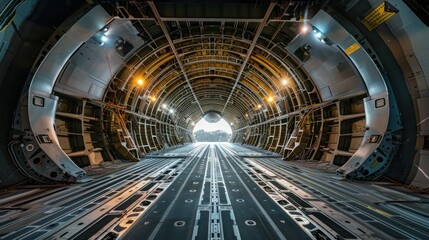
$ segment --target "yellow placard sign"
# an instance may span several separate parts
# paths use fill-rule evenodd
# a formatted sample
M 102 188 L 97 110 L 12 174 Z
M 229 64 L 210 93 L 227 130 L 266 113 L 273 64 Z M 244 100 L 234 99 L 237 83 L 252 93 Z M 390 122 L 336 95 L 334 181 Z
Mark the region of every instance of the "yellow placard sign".
M 387 2 L 384 2 L 381 4 L 373 10 L 361 21 L 367 29 L 371 31 L 386 21 L 397 13 L 399 11 Z
M 350 55 L 360 48 L 360 45 L 358 43 L 354 43 L 348 47 L 344 50 L 347 55 Z

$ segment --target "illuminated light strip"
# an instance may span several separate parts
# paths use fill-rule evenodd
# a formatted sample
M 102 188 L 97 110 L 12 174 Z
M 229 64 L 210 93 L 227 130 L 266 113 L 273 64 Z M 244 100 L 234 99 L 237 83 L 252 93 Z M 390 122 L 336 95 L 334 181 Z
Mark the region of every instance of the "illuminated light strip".
M 346 48 L 344 51 L 347 55 L 351 55 L 352 54 L 358 50 L 360 49 L 360 45 L 357 43 L 353 43 L 353 44 Z

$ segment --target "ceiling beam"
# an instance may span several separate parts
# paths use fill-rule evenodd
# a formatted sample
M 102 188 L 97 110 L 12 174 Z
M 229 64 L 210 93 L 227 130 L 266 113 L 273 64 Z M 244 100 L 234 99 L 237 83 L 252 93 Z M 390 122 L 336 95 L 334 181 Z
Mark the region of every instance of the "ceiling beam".
M 270 123 L 288 118 L 292 116 L 298 115 L 304 112 L 312 111 L 315 110 L 320 109 L 329 105 L 335 104 L 338 100 L 332 100 L 325 102 L 311 105 L 306 107 L 303 107 L 298 110 L 291 112 L 286 113 L 286 114 L 276 117 L 274 117 L 265 121 L 256 124 L 248 125 L 244 127 L 237 129 L 233 130 L 233 132 L 236 132 L 244 130 L 248 128 L 252 128 L 256 127 Z
M 221 115 L 223 114 L 231 98 L 238 83 L 245 68 L 256 45 L 258 39 L 263 29 L 267 23 L 273 9 L 276 4 L 277 3 L 271 2 L 262 20 L 259 24 L 257 30 L 247 53 L 244 60 L 242 65 L 239 71 L 233 87 L 226 101 L 222 111 L 221 110 Z
M 249 18 L 251 19 L 243 18 L 197 18 L 187 17 L 189 18 L 183 17 L 161 17 L 161 20 L 165 22 L 165 21 L 186 22 L 198 22 L 202 21 L 205 22 L 241 22 L 258 23 L 262 21 L 264 19 L 256 18 Z M 127 20 L 152 21 L 156 21 L 157 19 L 150 17 L 112 17 L 115 18 Z M 302 23 L 308 21 L 306 20 L 284 19 L 270 19 L 266 22 L 274 22 L 295 23 Z
M 185 69 L 179 57 L 179 55 L 175 46 L 169 34 L 169 32 L 157 9 L 153 1 L 148 1 L 148 3 L 152 11 L 153 12 L 157 22 L 160 26 L 173 52 L 184 77 L 197 104 L 202 114 L 204 114 L 204 112 L 199 102 L 190 82 L 187 75 L 185 71 Z
M 114 111 L 114 110 L 132 115 L 134 117 L 145 119 L 150 121 L 153 122 L 168 126 L 174 128 L 178 128 L 187 132 L 192 132 L 192 131 L 176 124 L 172 124 L 159 120 L 156 118 L 149 116 L 145 114 L 129 110 L 121 106 L 106 103 L 101 101 L 85 99 L 86 101 L 99 107 L 110 111 Z

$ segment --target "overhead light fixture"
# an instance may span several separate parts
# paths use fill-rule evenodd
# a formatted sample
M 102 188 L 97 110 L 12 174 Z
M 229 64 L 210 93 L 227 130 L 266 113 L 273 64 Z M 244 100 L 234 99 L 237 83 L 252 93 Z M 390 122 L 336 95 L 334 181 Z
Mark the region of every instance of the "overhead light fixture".
M 167 105 L 164 103 L 163 105 L 162 103 L 162 108 L 167 109 Z
M 306 25 L 303 25 L 301 29 L 301 33 L 307 33 L 309 29 L 310 28 Z
M 283 79 L 281 83 L 282 83 L 282 85 L 286 86 L 288 83 L 287 79 Z
M 321 39 L 323 35 L 321 31 L 315 27 L 313 25 L 313 33 L 316 35 L 314 36 L 320 40 Z
M 262 105 L 260 104 L 258 104 L 257 107 L 257 109 L 261 109 Z
M 106 42 L 108 41 L 107 35 L 106 37 L 104 34 L 101 36 L 101 41 L 105 43 Z
M 141 86 L 142 86 L 144 82 L 143 79 L 138 79 L 137 82 L 138 85 Z
M 315 33 L 315 37 L 321 41 L 323 43 L 327 45 L 332 45 L 333 43 L 329 38 L 325 36 L 322 32 L 315 27 L 313 27 L 313 32 Z
M 101 31 L 97 33 L 91 38 L 96 42 L 97 45 L 102 46 L 108 41 L 108 37 Z
M 174 109 L 171 109 L 170 107 L 169 112 L 169 113 L 173 114 L 174 113 Z
M 270 95 L 267 99 L 268 102 L 273 102 L 274 100 L 275 99 L 271 96 Z

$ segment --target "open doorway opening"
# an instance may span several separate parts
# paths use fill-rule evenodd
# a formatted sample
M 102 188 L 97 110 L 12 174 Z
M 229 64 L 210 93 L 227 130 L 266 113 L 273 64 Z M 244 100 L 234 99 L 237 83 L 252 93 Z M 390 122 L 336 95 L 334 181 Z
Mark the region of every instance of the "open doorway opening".
M 229 124 L 222 118 L 218 121 L 216 123 L 212 123 L 208 122 L 205 118 L 203 118 L 197 123 L 196 123 L 193 130 L 194 136 L 197 142 L 228 142 L 231 136 L 232 132 L 232 130 Z

